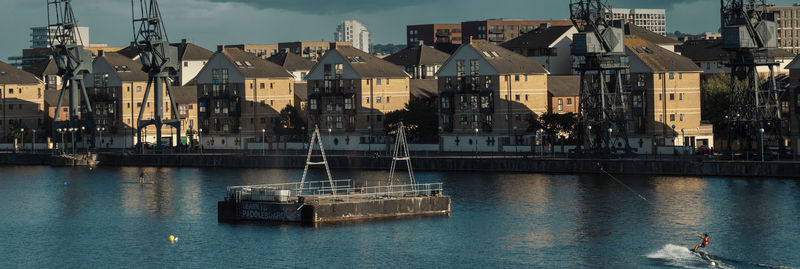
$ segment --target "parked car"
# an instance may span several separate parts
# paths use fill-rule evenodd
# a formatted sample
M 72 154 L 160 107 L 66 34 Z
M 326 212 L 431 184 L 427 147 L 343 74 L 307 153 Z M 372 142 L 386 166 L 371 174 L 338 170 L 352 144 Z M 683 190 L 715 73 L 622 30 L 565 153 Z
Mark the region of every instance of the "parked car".
M 707 145 L 703 145 L 699 147 L 698 147 L 696 151 L 696 154 L 699 155 L 708 155 L 710 153 L 710 149 Z

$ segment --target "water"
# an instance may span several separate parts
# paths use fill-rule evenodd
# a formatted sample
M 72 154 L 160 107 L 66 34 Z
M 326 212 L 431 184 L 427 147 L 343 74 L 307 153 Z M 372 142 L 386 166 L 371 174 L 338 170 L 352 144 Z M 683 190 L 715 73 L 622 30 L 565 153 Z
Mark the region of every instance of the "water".
M 0 167 L 0 268 L 19 267 L 31 268 L 158 267 L 323 267 L 501 268 L 516 267 L 629 268 L 653 267 L 708 268 L 712 260 L 722 268 L 800 267 L 800 181 L 788 179 L 695 178 L 691 177 L 619 177 L 636 191 L 648 198 L 649 204 L 608 178 L 600 176 L 472 173 L 416 173 L 421 182 L 444 181 L 447 194 L 452 196 L 452 214 L 448 217 L 430 217 L 330 225 L 315 227 L 284 224 L 221 224 L 216 221 L 216 202 L 223 197 L 227 185 L 288 182 L 298 179 L 302 170 L 254 170 L 171 168 L 99 168 L 91 172 L 84 168 Z M 693 232 L 710 233 L 712 243 L 705 249 L 711 258 L 705 259 L 684 249 L 700 242 Z M 333 171 L 336 178 L 386 178 L 386 172 Z M 156 183 L 145 186 L 136 183 L 142 170 Z M 180 238 L 174 245 L 168 242 L 169 234 Z M 320 179 L 322 174 L 315 170 L 312 176 Z

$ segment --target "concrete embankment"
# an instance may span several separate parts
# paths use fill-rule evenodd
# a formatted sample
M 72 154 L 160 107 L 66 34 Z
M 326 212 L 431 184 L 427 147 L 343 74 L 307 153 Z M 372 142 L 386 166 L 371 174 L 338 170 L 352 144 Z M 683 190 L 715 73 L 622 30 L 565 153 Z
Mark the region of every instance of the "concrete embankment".
M 597 163 L 613 174 L 646 175 L 705 176 L 746 177 L 775 177 L 796 178 L 800 173 L 800 162 L 784 161 L 767 162 L 723 161 L 696 159 L 627 159 L 605 160 L 581 159 L 553 159 L 510 157 L 446 157 L 416 157 L 412 159 L 414 169 L 420 171 L 462 171 L 560 173 L 600 173 Z M 306 156 L 290 155 L 251 156 L 234 154 L 190 155 L 136 155 L 100 154 L 97 159 L 102 166 L 141 166 L 186 167 L 253 168 L 298 169 L 304 167 Z M 379 158 L 360 156 L 329 155 L 328 160 L 332 169 L 340 169 L 388 170 L 392 158 Z M 13 165 L 46 165 L 51 163 L 48 155 L 0 154 L 0 164 Z

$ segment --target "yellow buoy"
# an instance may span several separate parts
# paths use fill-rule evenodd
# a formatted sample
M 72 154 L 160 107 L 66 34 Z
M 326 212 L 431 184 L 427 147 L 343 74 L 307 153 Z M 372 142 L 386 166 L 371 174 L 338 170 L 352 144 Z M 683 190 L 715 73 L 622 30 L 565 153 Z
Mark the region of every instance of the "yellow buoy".
M 169 241 L 172 243 L 174 243 L 176 239 L 177 238 L 173 235 L 170 235 L 169 237 Z

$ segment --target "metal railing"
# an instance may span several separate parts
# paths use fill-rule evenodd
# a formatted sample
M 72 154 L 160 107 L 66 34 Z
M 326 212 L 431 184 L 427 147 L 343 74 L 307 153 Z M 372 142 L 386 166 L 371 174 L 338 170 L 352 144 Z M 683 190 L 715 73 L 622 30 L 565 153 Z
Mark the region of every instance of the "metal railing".
M 357 199 L 384 199 L 400 197 L 419 196 L 435 196 L 443 194 L 443 183 L 432 183 L 393 185 L 364 186 L 358 187 L 353 185 L 351 179 L 333 180 L 333 186 L 327 181 L 323 181 L 305 182 L 302 187 L 299 182 L 240 186 L 231 186 L 227 187 L 228 199 L 240 200 L 243 192 L 250 192 L 257 189 L 286 190 L 290 191 L 289 197 L 296 198 L 302 196 L 307 201 L 319 201 L 323 200 L 334 201 L 347 201 Z

